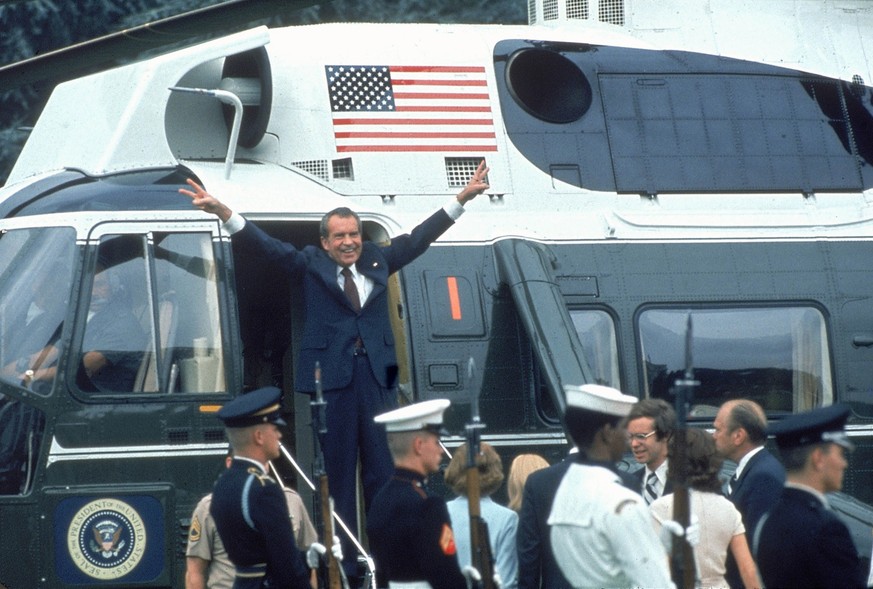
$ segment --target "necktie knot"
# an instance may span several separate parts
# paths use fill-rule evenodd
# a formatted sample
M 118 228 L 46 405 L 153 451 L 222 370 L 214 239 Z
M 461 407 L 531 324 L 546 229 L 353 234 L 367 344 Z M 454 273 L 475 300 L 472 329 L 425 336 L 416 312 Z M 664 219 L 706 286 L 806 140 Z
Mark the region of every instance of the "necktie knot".
M 350 268 L 345 267 L 341 270 L 341 274 L 344 278 L 343 290 L 350 303 L 355 311 L 356 312 L 360 312 L 361 306 L 358 290 L 351 272 Z

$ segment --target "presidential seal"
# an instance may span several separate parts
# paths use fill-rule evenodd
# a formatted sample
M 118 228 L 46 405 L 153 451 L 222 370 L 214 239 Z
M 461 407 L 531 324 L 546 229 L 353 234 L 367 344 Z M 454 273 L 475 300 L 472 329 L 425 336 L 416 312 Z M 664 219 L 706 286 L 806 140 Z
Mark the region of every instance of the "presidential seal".
M 133 570 L 143 557 L 146 547 L 146 530 L 142 519 L 135 509 L 125 502 L 110 497 L 93 501 L 83 506 L 72 518 L 67 535 L 68 550 L 73 562 L 85 574 L 95 579 L 106 580 L 118 579 Z

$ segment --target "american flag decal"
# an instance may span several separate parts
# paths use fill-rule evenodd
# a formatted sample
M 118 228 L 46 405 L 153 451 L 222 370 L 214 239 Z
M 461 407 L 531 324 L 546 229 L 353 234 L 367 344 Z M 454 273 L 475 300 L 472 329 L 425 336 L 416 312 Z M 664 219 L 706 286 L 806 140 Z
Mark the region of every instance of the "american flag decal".
M 363 66 L 329 65 L 325 67 L 337 152 L 394 152 L 415 151 L 438 152 L 480 152 L 497 150 L 485 68 L 477 66 Z

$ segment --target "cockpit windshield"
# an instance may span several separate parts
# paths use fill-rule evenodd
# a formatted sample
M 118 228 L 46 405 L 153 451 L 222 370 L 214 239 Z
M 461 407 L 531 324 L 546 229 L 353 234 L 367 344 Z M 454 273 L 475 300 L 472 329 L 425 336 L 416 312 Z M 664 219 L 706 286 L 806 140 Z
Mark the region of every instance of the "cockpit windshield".
M 74 265 L 76 237 L 74 229 L 67 227 L 13 229 L 0 233 L 0 378 L 44 394 L 49 392 L 55 380 L 63 325 L 68 310 Z

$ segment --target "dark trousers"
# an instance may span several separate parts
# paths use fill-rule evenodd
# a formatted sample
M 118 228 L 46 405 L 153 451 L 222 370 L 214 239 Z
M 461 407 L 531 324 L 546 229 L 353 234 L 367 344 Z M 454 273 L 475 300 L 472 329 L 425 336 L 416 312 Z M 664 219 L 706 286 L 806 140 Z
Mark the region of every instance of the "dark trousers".
M 359 455 L 361 466 L 361 477 L 364 494 L 365 509 L 369 508 L 375 495 L 390 478 L 393 472 L 393 462 L 388 449 L 384 426 L 376 424 L 373 420 L 374 416 L 397 407 L 396 392 L 392 389 L 382 388 L 373 376 L 368 359 L 365 355 L 354 356 L 355 365 L 353 379 L 349 387 L 324 392 L 324 397 L 327 404 L 325 411 L 327 434 L 322 444 L 331 495 L 334 500 L 335 510 L 352 532 L 356 532 L 357 515 L 356 494 L 356 472 Z M 335 531 L 343 542 L 343 565 L 347 575 L 356 576 L 358 550 L 339 529 Z

